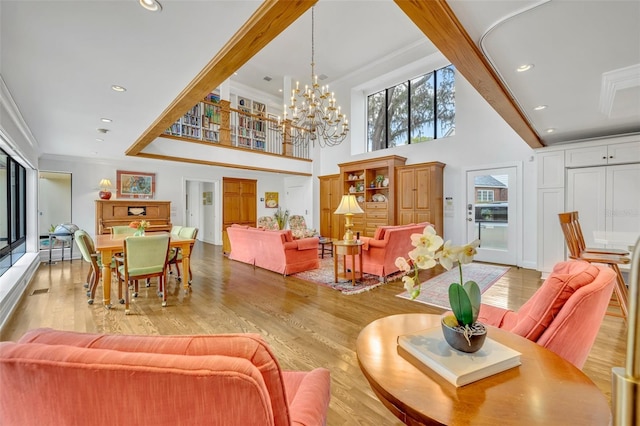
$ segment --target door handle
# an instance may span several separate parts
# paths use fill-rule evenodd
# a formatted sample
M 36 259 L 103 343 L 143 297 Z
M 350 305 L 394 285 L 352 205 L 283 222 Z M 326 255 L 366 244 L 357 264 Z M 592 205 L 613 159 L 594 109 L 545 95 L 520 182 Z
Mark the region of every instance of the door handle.
M 473 218 L 467 218 L 468 221 L 471 222 L 473 221 Z

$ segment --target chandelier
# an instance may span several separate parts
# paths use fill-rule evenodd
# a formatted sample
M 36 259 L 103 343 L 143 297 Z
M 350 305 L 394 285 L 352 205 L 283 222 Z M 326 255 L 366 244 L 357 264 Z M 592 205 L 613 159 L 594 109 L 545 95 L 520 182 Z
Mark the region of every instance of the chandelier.
M 314 49 L 314 7 L 312 7 L 311 46 L 311 86 L 305 85 L 303 92 L 300 88 L 298 81 L 292 91 L 291 102 L 288 108 L 292 115 L 288 116 L 287 106 L 284 107 L 284 121 L 290 120 L 290 126 L 282 126 L 283 135 L 286 139 L 287 129 L 291 142 L 295 145 L 306 145 L 318 143 L 320 147 L 339 145 L 345 139 L 349 129 L 348 122 L 340 107 L 336 105 L 336 100 L 334 94 L 329 92 L 328 85 L 322 87 L 318 83 L 318 78 L 315 74 Z

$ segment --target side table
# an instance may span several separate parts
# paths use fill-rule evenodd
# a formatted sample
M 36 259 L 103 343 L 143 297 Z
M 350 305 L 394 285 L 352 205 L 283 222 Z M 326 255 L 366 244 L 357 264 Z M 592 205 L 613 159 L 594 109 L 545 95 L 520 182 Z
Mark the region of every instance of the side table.
M 362 250 L 363 242 L 358 240 L 351 242 L 346 242 L 342 240 L 333 241 L 334 269 L 334 282 L 338 282 L 338 278 L 351 278 L 352 284 L 354 287 L 357 279 L 362 279 Z M 350 274 L 347 274 L 346 261 L 346 256 L 351 256 L 351 263 L 353 267 Z M 343 268 L 343 272 L 339 274 L 338 271 L 338 265 L 340 257 L 342 257 Z M 355 256 L 358 256 L 359 261 L 357 269 L 356 266 Z
M 325 237 L 320 237 L 319 240 L 319 249 L 321 254 L 321 258 L 325 259 L 324 258 L 325 250 L 329 252 L 329 253 L 333 258 L 333 241 L 331 238 Z

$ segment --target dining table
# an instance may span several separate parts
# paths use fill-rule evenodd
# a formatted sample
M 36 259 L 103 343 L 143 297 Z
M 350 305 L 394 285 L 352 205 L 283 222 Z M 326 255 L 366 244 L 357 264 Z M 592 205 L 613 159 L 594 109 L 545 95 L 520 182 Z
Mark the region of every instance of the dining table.
M 112 307 L 111 300 L 111 283 L 112 273 L 111 262 L 104 260 L 112 258 L 114 254 L 123 252 L 124 248 L 124 240 L 131 235 L 122 235 L 102 234 L 96 236 L 94 240 L 97 252 L 100 253 L 102 259 L 103 301 L 104 306 L 108 308 Z M 189 283 L 191 280 L 189 264 L 190 260 L 191 247 L 195 243 L 195 239 L 191 238 L 185 238 L 174 234 L 170 234 L 170 247 L 180 249 L 182 253 L 182 261 L 184 278 L 182 280 L 184 287 L 185 294 L 189 292 Z M 144 235 L 153 235 L 168 234 L 167 232 L 148 232 Z

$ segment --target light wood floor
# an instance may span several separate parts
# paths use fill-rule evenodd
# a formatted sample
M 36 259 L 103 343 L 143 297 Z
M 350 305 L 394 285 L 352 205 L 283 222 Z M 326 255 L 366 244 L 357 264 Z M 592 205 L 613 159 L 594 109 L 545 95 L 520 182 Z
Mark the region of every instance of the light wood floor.
M 168 307 L 162 308 L 153 282 L 151 289 L 142 287 L 140 295 L 132 304 L 132 315 L 125 316 L 122 304 L 111 310 L 104 309 L 100 303 L 88 306 L 83 285 L 89 265 L 79 260 L 60 262 L 55 265 L 42 264 L 22 301 L 0 335 L 0 340 L 16 340 L 29 329 L 43 327 L 77 331 L 136 334 L 194 334 L 240 332 L 261 333 L 272 346 L 283 369 L 306 370 L 321 366 L 331 370 L 332 396 L 328 417 L 328 425 L 397 425 L 401 424 L 376 398 L 359 368 L 355 352 L 355 341 L 361 329 L 373 320 L 392 314 L 417 312 L 441 313 L 440 309 L 395 297 L 403 291 L 401 282 L 392 282 L 362 294 L 346 296 L 337 291 L 232 261 L 223 256 L 220 247 L 198 242 L 192 258 L 194 277 L 191 293 L 186 296 L 173 278 L 169 280 Z M 624 366 L 626 328 L 621 318 L 606 316 L 595 344 L 583 370 L 610 399 L 611 387 L 610 378 L 612 366 Z M 483 302 L 517 310 L 540 286 L 539 273 L 531 270 L 512 269 L 483 295 Z M 427 279 L 435 271 L 422 271 L 421 277 Z M 30 295 L 32 291 L 47 288 L 49 292 Z M 116 301 L 114 288 L 111 300 Z

